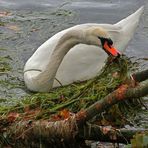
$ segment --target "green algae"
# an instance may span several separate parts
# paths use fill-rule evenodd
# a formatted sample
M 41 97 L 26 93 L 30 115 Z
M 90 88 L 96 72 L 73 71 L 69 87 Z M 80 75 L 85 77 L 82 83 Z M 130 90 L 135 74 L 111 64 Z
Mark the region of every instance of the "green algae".
M 98 75 L 98 76 L 90 80 L 83 82 L 79 83 L 75 83 L 67 86 L 62 86 L 58 88 L 53 89 L 48 93 L 33 93 L 20 99 L 19 101 L 14 99 L 13 98 L 13 102 L 15 102 L 15 106 L 14 104 L 7 107 L 8 106 L 0 106 L 0 114 L 6 114 L 9 112 L 16 112 L 20 113 L 24 112 L 26 107 L 30 109 L 34 109 L 38 108 L 41 110 L 40 113 L 35 115 L 34 119 L 38 119 L 43 118 L 45 119 L 50 117 L 50 115 L 57 113 L 63 109 L 67 109 L 71 112 L 75 113 L 82 109 L 84 109 L 88 107 L 92 104 L 99 100 L 104 98 L 105 96 L 113 91 L 124 81 L 127 76 L 130 69 L 129 66 L 130 65 L 128 60 L 124 57 L 124 58 L 117 59 L 116 62 L 110 63 L 107 64 Z M 118 110 L 118 114 L 122 114 L 121 109 L 120 111 L 120 106 L 116 105 L 116 107 L 113 107 L 111 112 L 110 109 L 108 112 L 113 115 Z M 116 122 L 120 122 L 118 121 L 116 120 Z

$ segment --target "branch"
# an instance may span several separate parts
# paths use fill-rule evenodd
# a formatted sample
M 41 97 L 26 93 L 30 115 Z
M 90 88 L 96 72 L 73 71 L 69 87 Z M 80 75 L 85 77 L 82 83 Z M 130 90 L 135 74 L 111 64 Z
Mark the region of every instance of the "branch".
M 140 82 L 145 80 L 148 79 L 148 69 L 140 72 L 138 72 L 132 75 L 132 77 L 133 77 L 135 81 Z
M 144 129 L 134 129 L 130 130 L 126 129 L 117 129 L 109 127 L 103 127 L 95 125 L 88 124 L 84 125 L 81 129 L 78 129 L 76 125 L 75 118 L 72 117 L 66 120 L 53 122 L 43 121 L 35 121 L 31 123 L 27 122 L 22 122 L 12 126 L 7 131 L 12 134 L 7 137 L 11 137 L 11 141 L 16 143 L 11 143 L 11 145 L 15 144 L 15 147 L 21 147 L 25 145 L 29 147 L 39 147 L 40 143 L 42 144 L 42 143 L 49 146 L 49 147 L 53 147 L 53 146 L 62 148 L 63 147 L 65 148 L 65 144 L 68 147 L 77 147 L 76 143 L 78 143 L 77 139 L 102 141 L 103 142 L 125 143 L 125 144 L 129 143 L 131 138 L 137 133 L 141 133 L 147 131 Z M 69 141 L 74 141 L 70 144 Z
M 68 118 L 69 119 L 53 122 L 49 122 L 48 120 L 34 121 L 23 121 L 17 122 L 17 121 L 6 128 L 0 129 L 0 147 L 10 146 L 18 148 L 23 147 L 34 147 L 38 148 L 43 147 L 49 147 L 56 148 L 69 147 L 74 148 L 78 146 L 75 146 L 76 142 L 75 141 L 75 137 L 78 131 L 75 120 L 75 116 L 72 116 Z M 7 141 L 3 144 L 5 145 L 1 145 L 1 144 L 3 141 Z M 73 141 L 73 143 L 69 143 L 69 141 Z
M 121 101 L 129 99 L 137 98 L 142 97 L 148 95 L 148 80 L 145 81 L 140 83 L 137 87 L 133 88 L 128 88 L 130 87 L 126 84 L 122 85 L 117 89 L 113 92 L 108 95 L 103 99 L 98 101 L 92 105 L 88 108 L 77 113 L 76 116 L 77 123 L 79 127 L 80 127 L 89 120 L 95 116 L 99 113 L 100 113 L 107 109 L 113 105 Z
M 121 129 L 117 129 L 110 127 L 99 126 L 95 125 L 87 124 L 82 128 L 80 129 L 79 136 L 80 137 L 84 139 L 91 140 L 106 142 L 120 143 L 124 143 L 126 144 L 130 143 L 130 138 L 131 140 L 136 133 L 141 133 L 147 131 L 148 131 L 148 130 L 144 129 L 129 129 L 131 130 L 123 128 Z
M 128 99 L 138 98 L 143 96 L 148 95 L 148 80 L 145 81 L 140 83 L 135 87 L 133 88 L 129 88 L 132 86 L 125 84 L 121 85 L 118 89 L 108 95 L 103 99 L 95 103 L 88 108 L 84 110 L 79 112 L 75 115 L 71 116 L 67 119 L 62 121 L 50 122 L 46 120 L 38 121 L 27 121 L 29 122 L 24 121 L 11 124 L 9 127 L 0 129 L 0 138 L 2 137 L 8 139 L 10 139 L 11 144 L 9 145 L 18 145 L 15 147 L 20 147 L 23 145 L 31 146 L 36 147 L 37 142 L 38 143 L 44 143 L 50 147 L 51 146 L 56 145 L 56 147 L 61 147 L 66 143 L 68 145 L 69 141 L 73 141 L 73 144 L 76 139 L 76 137 L 83 135 L 82 132 L 84 133 L 84 128 L 87 127 L 86 122 L 95 116 L 99 113 L 103 112 L 104 110 L 121 101 Z M 103 127 L 102 129 L 95 126 L 90 130 L 96 131 L 95 130 L 99 133 L 102 131 L 102 135 L 103 133 Z M 84 138 L 88 138 L 92 137 L 92 139 L 95 139 L 91 133 L 90 137 L 89 137 L 85 135 L 84 134 Z M 104 138 L 102 138 L 99 134 L 97 140 L 103 140 Z M 140 79 L 138 79 L 138 75 L 135 77 L 140 81 L 145 79 L 146 78 Z M 87 130 L 87 135 L 88 135 L 89 130 Z M 120 138 L 122 136 L 118 136 L 120 140 Z M 106 138 L 104 139 L 107 139 L 106 134 L 105 136 Z M 125 138 L 127 138 L 126 136 L 125 134 Z M 5 137 L 2 136 L 5 135 Z M 122 142 L 123 138 L 121 141 Z M 72 146 L 75 147 L 77 146 Z

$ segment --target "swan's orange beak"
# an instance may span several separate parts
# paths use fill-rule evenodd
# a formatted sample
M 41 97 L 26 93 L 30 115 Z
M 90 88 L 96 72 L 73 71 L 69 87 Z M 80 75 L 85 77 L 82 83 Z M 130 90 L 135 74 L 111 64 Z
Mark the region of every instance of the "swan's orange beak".
M 111 45 L 108 45 L 108 42 L 106 40 L 103 47 L 109 55 L 110 53 L 111 55 L 116 57 L 121 55 L 121 53 Z

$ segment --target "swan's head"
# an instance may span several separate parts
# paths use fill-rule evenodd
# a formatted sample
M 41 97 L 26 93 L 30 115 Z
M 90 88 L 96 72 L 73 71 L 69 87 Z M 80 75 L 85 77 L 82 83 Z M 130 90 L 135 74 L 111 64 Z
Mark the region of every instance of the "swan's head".
M 88 45 L 89 44 L 99 46 L 109 55 L 116 56 L 114 57 L 120 56 L 120 52 L 115 48 L 114 48 L 112 39 L 110 37 L 108 32 L 104 29 L 100 27 L 92 27 L 86 30 L 86 32 L 85 39 Z

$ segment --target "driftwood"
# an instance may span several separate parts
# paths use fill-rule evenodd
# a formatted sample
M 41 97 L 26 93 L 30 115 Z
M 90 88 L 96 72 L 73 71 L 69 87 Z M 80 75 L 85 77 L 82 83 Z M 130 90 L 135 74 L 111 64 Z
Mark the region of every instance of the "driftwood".
M 92 105 L 88 108 L 70 116 L 70 117 L 64 120 L 60 121 L 52 122 L 47 120 L 33 121 L 24 121 L 17 123 L 13 123 L 5 128 L 0 128 L 1 135 L 3 135 L 3 139 L 4 143 L 12 147 L 51 147 L 76 147 L 76 144 L 79 143 L 84 142 L 84 140 L 96 140 L 110 142 L 115 142 L 128 143 L 133 136 L 137 132 L 143 132 L 143 130 L 136 130 L 116 129 L 108 127 L 101 127 L 96 125 L 92 125 L 87 122 L 98 114 L 102 112 L 113 105 L 119 102 L 124 100 L 142 97 L 148 95 L 148 70 L 140 72 L 134 74 L 129 78 L 117 89 L 113 92 L 108 95 L 102 100 L 99 101 Z

